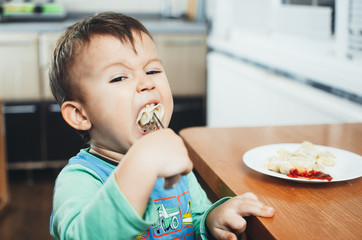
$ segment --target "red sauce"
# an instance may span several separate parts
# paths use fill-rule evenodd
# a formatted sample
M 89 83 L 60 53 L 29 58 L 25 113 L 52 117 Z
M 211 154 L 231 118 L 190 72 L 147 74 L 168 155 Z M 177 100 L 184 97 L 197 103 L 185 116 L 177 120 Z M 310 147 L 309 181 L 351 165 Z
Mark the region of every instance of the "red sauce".
M 333 178 L 328 174 L 324 173 L 320 171 L 313 171 L 315 170 L 299 172 L 296 168 L 295 169 L 291 169 L 287 175 L 288 176 L 294 178 L 306 178 L 310 180 L 312 179 L 327 180 L 329 183 Z

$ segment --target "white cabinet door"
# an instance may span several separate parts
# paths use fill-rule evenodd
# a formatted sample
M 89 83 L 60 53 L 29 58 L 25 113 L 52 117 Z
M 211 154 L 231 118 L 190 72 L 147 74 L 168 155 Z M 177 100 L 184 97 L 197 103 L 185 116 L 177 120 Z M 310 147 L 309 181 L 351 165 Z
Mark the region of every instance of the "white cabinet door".
M 40 98 L 39 83 L 39 75 L 37 34 L 29 33 L 1 33 L 0 36 L 0 98 L 4 100 L 35 100 Z
M 172 92 L 174 96 L 196 96 L 205 95 L 206 87 L 206 55 L 207 51 L 206 40 L 206 36 L 202 34 L 189 35 L 181 34 L 159 34 L 153 36 L 159 55 L 163 63 L 170 85 Z
M 340 122 L 357 122 L 362 121 L 362 106 L 299 82 L 279 75 L 274 74 L 256 66 L 232 58 L 224 55 L 212 52 L 208 54 L 207 115 L 207 125 L 214 127 L 276 125 L 301 124 L 335 123 Z
M 43 99 L 48 100 L 54 100 L 54 98 L 51 92 L 49 82 L 49 68 L 54 51 L 57 41 L 61 34 L 59 33 L 53 32 L 55 33 L 44 33 L 40 35 L 39 36 L 39 61 L 41 77 L 41 81 L 40 85 L 41 89 L 41 95 Z

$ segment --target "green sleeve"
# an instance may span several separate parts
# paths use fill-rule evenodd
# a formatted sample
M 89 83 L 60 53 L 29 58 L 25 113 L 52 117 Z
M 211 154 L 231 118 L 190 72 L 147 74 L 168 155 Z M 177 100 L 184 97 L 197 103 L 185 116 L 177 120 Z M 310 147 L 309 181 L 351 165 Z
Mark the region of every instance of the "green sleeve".
M 226 197 L 219 200 L 213 204 L 211 202 L 208 198 L 205 192 L 200 185 L 197 180 L 193 172 L 191 172 L 188 176 L 191 200 L 191 207 L 193 223 L 195 234 L 196 239 L 206 240 L 211 237 L 208 236 L 208 232 L 206 226 L 206 218 L 209 212 L 232 197 Z
M 64 168 L 58 177 L 55 188 L 53 200 L 53 218 L 50 231 L 53 237 L 57 239 L 117 239 L 121 236 L 125 239 L 135 239 L 138 234 L 148 229 L 150 225 L 154 222 L 156 217 L 148 213 L 156 212 L 148 208 L 154 207 L 150 203 L 143 219 L 139 216 L 119 189 L 115 180 L 114 173 L 110 175 L 107 181 L 103 183 L 99 176 L 91 170 L 77 164 Z

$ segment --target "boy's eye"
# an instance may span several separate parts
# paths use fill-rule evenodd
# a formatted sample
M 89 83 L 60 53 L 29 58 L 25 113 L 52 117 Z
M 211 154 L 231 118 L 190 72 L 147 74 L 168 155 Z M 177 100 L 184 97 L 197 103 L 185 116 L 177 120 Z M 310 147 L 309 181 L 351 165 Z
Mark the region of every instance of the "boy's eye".
M 152 70 L 145 73 L 148 75 L 149 75 L 161 73 L 161 71 L 157 70 Z
M 117 77 L 111 80 L 110 83 L 118 82 L 122 81 L 126 79 L 126 77 L 122 76 L 118 77 Z

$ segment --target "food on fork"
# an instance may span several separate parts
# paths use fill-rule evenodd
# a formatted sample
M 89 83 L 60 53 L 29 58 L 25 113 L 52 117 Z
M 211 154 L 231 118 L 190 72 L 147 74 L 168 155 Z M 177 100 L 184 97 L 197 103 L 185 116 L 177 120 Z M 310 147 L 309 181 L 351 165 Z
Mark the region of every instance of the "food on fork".
M 137 118 L 137 122 L 138 128 L 142 131 L 140 132 L 147 133 L 153 131 L 157 129 L 157 125 L 153 118 L 153 114 L 154 114 L 159 118 L 157 119 L 162 119 L 162 118 L 164 114 L 164 110 L 163 105 L 159 103 L 160 104 L 151 103 L 153 104 L 147 104 L 139 113 Z
M 327 151 L 323 152 L 318 152 L 314 145 L 308 141 L 304 141 L 296 151 L 290 152 L 284 149 L 278 149 L 278 156 L 272 156 L 265 160 L 265 167 L 270 170 L 284 174 L 290 177 L 298 178 L 319 179 L 330 181 L 333 179 L 330 175 L 323 172 L 324 168 L 323 166 L 335 166 L 335 156 L 331 153 Z

